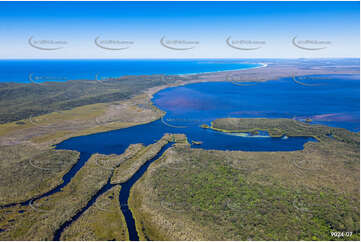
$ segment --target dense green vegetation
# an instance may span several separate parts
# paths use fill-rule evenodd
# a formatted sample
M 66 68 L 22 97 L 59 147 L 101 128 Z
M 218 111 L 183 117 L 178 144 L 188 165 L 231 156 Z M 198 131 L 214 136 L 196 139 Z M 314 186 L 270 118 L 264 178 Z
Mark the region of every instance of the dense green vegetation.
M 0 234 L 0 239 L 5 240 L 52 240 L 55 232 L 61 225 L 70 220 L 81 209 L 86 206 L 88 202 L 111 178 L 113 171 L 132 150 L 128 148 L 123 155 L 108 155 L 94 154 L 76 174 L 67 185 L 61 191 L 33 202 L 31 206 L 25 206 L 22 208 L 25 212 L 19 215 L 16 210 L 20 207 L 1 208 L 0 212 L 2 219 L 0 222 L 0 228 L 5 229 Z M 71 231 L 69 236 L 76 236 L 76 231 Z M 98 224 L 104 217 L 99 217 L 99 221 L 93 221 Z M 100 238 L 103 238 L 100 232 L 98 232 Z M 123 235 L 116 234 L 118 236 L 125 236 L 124 232 Z M 30 172 L 27 176 L 31 176 Z M 77 229 L 76 225 L 73 229 Z M 120 204 L 115 202 L 113 204 Z M 122 217 L 117 218 L 122 219 Z
M 152 240 L 326 240 L 359 240 L 360 236 L 359 179 L 360 159 L 358 134 L 346 130 L 305 124 L 293 120 L 281 119 L 276 120 L 258 119 L 224 119 L 214 121 L 212 127 L 224 132 L 250 132 L 263 129 L 277 135 L 314 136 L 320 141 L 305 144 L 305 150 L 288 152 L 248 152 L 193 149 L 188 146 L 175 146 L 165 153 L 164 157 L 153 164 L 134 189 L 130 198 L 137 221 L 138 230 L 143 238 L 148 237 Z M 352 232 L 352 236 L 334 237 L 330 232 Z
M 323 125 L 316 125 L 306 124 L 295 120 L 289 119 L 271 119 L 259 118 L 251 119 L 243 118 L 245 119 L 235 118 L 224 118 L 220 119 L 217 119 L 212 122 L 211 127 L 205 126 L 207 125 L 202 125 L 202 128 L 209 128 L 220 131 L 225 132 L 256 132 L 260 130 L 268 131 L 269 135 L 273 137 L 281 137 L 285 135 L 290 136 L 309 136 L 314 137 L 319 140 L 328 140 L 332 138 L 350 144 L 354 145 L 359 146 L 359 135 L 356 134 L 344 129 L 325 126 Z
M 202 226 L 211 226 L 213 231 L 208 239 L 234 240 L 333 240 L 329 231 L 352 231 L 354 235 L 350 240 L 358 238 L 359 228 L 358 200 L 348 200 L 348 197 L 338 195 L 331 191 L 313 191 L 301 187 L 296 190 L 280 186 L 276 181 L 271 185 L 248 181 L 246 174 L 237 169 L 227 166 L 217 157 L 204 153 L 202 159 L 191 159 L 188 165 L 192 169 L 170 171 L 167 167 L 159 168 L 154 175 L 154 188 L 157 188 L 159 201 L 163 201 L 162 207 L 190 217 Z M 257 178 L 273 181 L 271 176 Z
M 131 191 L 130 206 L 135 217 L 139 234 L 142 239 L 163 240 L 249 240 L 359 240 L 359 135 L 345 130 L 316 125 L 310 125 L 286 119 L 220 119 L 214 121 L 211 128 L 224 132 L 247 132 L 256 133 L 260 130 L 267 130 L 271 136 L 313 136 L 321 142 L 305 144 L 305 151 L 289 152 L 234 152 L 191 149 L 185 135 L 173 135 L 147 147 L 138 144 L 130 147 L 123 155 L 94 155 L 62 191 L 34 202 L 32 206 L 16 206 L 0 209 L 0 240 L 50 240 L 59 226 L 76 214 L 109 179 L 114 183 L 124 182 L 148 159 L 152 158 L 167 141 L 178 142 L 165 152 L 162 158 L 152 164 L 149 170 Z M 8 136 L 0 139 L 1 172 L 0 181 L 0 204 L 23 201 L 49 190 L 61 182 L 61 178 L 77 160 L 78 152 L 52 150 L 49 146 L 70 137 L 130 126 L 157 119 L 161 115 L 145 96 L 134 97 L 147 89 L 173 83 L 179 80 L 196 81 L 198 77 L 153 76 L 129 76 L 106 81 L 82 80 L 59 83 L 28 84 L 0 83 L 0 115 L 1 133 Z M 93 240 L 123 240 L 128 238 L 117 198 L 120 187 L 116 186 L 101 197 L 78 220 L 65 230 L 62 239 Z M 289 76 L 292 70 L 301 71 L 296 67 L 281 68 L 272 66 L 268 68 L 242 72 L 241 78 L 248 81 L 252 78 L 256 81 Z M 225 74 L 215 73 L 213 77 L 205 74 L 202 80 L 223 81 Z M 331 237 L 331 231 L 354 232 L 351 237 Z M 313 71 L 313 64 L 306 68 Z M 59 110 L 68 110 L 64 112 L 53 112 Z M 32 118 L 47 113 L 51 114 Z
M 79 156 L 78 152 L 66 150 L 40 150 L 30 146 L 20 145 L 12 146 L 0 146 L 0 154 L 1 158 L 0 167 L 1 171 L 0 182 L 0 205 L 24 201 L 46 192 L 61 183 L 63 175 L 77 162 Z
M 23 119 L 48 113 L 59 110 L 68 110 L 73 108 L 90 104 L 110 102 L 127 99 L 151 87 L 174 83 L 177 80 L 183 80 L 186 78 L 171 76 L 155 75 L 149 76 L 127 76 L 116 79 L 111 79 L 103 82 L 94 80 L 75 80 L 64 82 L 48 82 L 39 84 L 31 83 L 0 83 L 0 123 L 4 123 Z
M 98 198 L 95 204 L 88 209 L 81 217 L 65 229 L 61 237 L 61 240 L 104 240 L 108 241 L 113 240 L 120 241 L 124 241 L 128 240 L 128 233 L 126 223 L 120 208 L 119 205 L 119 197 L 120 185 L 114 187 Z
M 157 155 L 160 149 L 170 141 L 175 142 L 186 140 L 184 135 L 165 134 L 159 141 L 146 147 L 140 144 L 130 145 L 122 155 L 110 155 L 94 154 L 76 174 L 67 185 L 60 191 L 31 203 L 31 205 L 22 207 L 19 205 L 0 208 L 0 240 L 52 240 L 55 232 L 61 225 L 70 220 L 79 211 L 86 206 L 90 199 L 110 180 L 115 184 L 126 181 L 136 172 L 143 163 Z M 69 168 L 69 160 L 74 164 L 78 157 L 78 153 L 73 151 L 59 150 L 46 150 L 33 155 L 32 158 L 23 158 L 20 162 L 14 161 L 6 164 L 11 167 L 6 167 L 7 175 L 0 181 L 11 181 L 2 187 L 3 205 L 10 201 L 17 202 L 32 198 L 36 195 L 47 192 L 53 183 L 58 184 L 64 174 L 63 169 Z M 98 198 L 95 203 L 70 226 L 65 230 L 62 239 L 67 240 L 77 239 L 82 240 L 128 240 L 128 235 L 124 218 L 120 210 L 118 198 L 120 187 L 116 186 Z M 17 174 L 21 174 L 23 179 L 19 179 Z M 8 150 L 4 154 L 11 155 Z M 20 151 L 25 152 L 23 147 Z M 57 172 L 62 175 L 57 176 Z M 20 152 L 19 156 L 24 155 Z
M 130 146 L 130 148 L 135 148 L 131 155 L 126 159 L 116 168 L 112 177 L 111 183 L 113 184 L 122 183 L 126 182 L 142 165 L 155 156 L 159 153 L 163 146 L 164 146 L 168 143 L 172 136 L 173 135 L 165 134 L 160 140 L 153 144 L 151 144 L 145 147 L 141 144 Z

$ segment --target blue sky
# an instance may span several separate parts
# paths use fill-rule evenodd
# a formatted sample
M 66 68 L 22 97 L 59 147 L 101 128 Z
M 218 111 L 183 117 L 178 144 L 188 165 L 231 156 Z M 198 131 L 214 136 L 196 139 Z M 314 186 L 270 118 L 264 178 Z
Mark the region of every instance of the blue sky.
M 359 57 L 360 49 L 360 2 L 0 2 L 0 59 L 17 58 L 172 58 L 281 58 L 334 57 Z M 101 46 L 113 48 L 128 47 L 122 50 L 112 50 L 96 46 L 94 42 L 96 37 L 102 42 Z M 31 42 L 37 47 L 53 48 L 62 47 L 56 50 L 43 50 L 33 47 L 28 43 L 31 36 Z M 167 48 L 160 44 L 161 37 L 168 46 L 182 49 L 178 50 Z M 226 40 L 229 36 L 233 46 L 240 47 L 242 50 L 227 45 Z M 173 44 L 175 40 L 192 42 L 187 44 Z M 295 38 L 296 43 L 303 48 L 296 47 L 291 41 Z M 324 48 L 320 50 L 310 50 L 310 49 Z

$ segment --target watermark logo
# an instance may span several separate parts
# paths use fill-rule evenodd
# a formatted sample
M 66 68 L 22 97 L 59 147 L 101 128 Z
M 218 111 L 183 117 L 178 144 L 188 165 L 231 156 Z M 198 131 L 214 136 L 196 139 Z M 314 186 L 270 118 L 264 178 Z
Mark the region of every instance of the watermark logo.
M 167 210 L 175 212 L 181 212 L 185 211 L 185 205 L 183 204 L 178 204 L 170 202 L 162 201 L 161 203 L 161 207 Z
M 186 116 L 178 118 L 174 117 L 170 117 L 164 118 L 167 116 L 162 116 L 161 118 L 161 122 L 165 125 L 172 128 L 186 128 L 200 126 L 205 123 L 212 121 L 213 120 L 205 119 L 201 119 L 190 117 L 186 117 Z
M 35 211 L 37 212 L 44 213 L 48 213 L 52 211 L 54 209 L 50 209 L 50 208 L 45 206 L 41 206 L 34 204 L 34 200 L 30 200 L 29 203 L 29 207 Z
M 49 51 L 58 50 L 64 48 L 68 43 L 67 41 L 59 40 L 49 40 L 45 39 L 39 40 L 34 40 L 34 38 L 32 35 L 28 40 L 28 44 L 32 47 L 41 50 Z
M 294 192 L 296 193 L 293 199 L 292 204 L 296 211 L 300 212 L 302 214 L 307 214 L 313 217 L 313 214 L 317 214 L 320 210 L 320 208 L 328 210 L 332 210 L 336 212 L 343 213 L 351 213 L 356 212 L 358 208 L 349 203 L 345 203 L 343 199 L 347 197 L 346 193 L 341 193 L 337 192 L 332 189 L 327 189 L 322 191 L 322 192 L 317 189 L 313 189 L 304 185 L 302 193 Z M 330 201 L 329 196 L 334 197 Z
M 301 176 L 317 174 L 318 177 L 326 177 L 330 176 L 329 172 L 330 168 L 330 164 L 329 161 L 324 160 L 304 159 L 294 159 L 290 161 L 291 165 L 291 167 L 296 175 Z
M 335 231 L 334 233 L 334 231 L 329 233 L 332 235 L 330 236 L 338 238 L 345 237 L 351 237 L 353 233 L 352 231 L 348 232 L 342 231 L 343 232 L 339 231 Z
M 29 81 L 32 83 L 40 85 L 44 83 L 44 82 L 51 81 L 67 81 L 68 79 L 68 78 L 63 76 L 49 75 L 37 75 L 33 73 L 30 73 L 28 76 Z
M 194 49 L 198 44 L 199 46 L 199 41 L 189 40 L 167 40 L 166 41 L 165 36 L 163 36 L 160 41 L 160 44 L 164 47 L 173 50 L 182 51 Z
M 164 82 L 174 82 L 180 77 L 177 75 L 173 75 L 161 74 L 160 76 L 160 80 Z
M 292 80 L 297 84 L 308 87 L 312 87 L 324 85 L 326 83 L 317 83 L 320 81 L 324 80 L 328 80 L 332 78 L 327 77 L 317 76 L 296 76 L 294 73 L 292 76 Z M 313 80 L 317 80 L 319 81 L 316 83 L 307 83 L 310 81 L 315 81 Z
M 101 163 L 104 163 L 108 161 L 108 159 L 104 157 L 102 158 L 96 158 L 95 160 L 95 164 L 99 167 L 106 170 L 113 170 L 116 168 L 112 167 L 107 167 Z
M 228 200 L 226 204 L 229 209 L 233 211 L 242 211 L 242 203 L 240 202 Z
M 298 198 L 296 198 L 293 202 L 293 207 L 297 209 L 298 211 L 305 212 L 309 213 L 310 212 L 310 208 L 309 207 L 302 199 Z
M 170 163 L 165 163 L 160 166 L 162 166 L 166 168 L 166 169 L 179 170 L 181 171 L 188 170 L 191 168 L 188 164 L 185 164 L 181 162 L 168 162 Z
M 109 76 L 103 76 L 98 73 L 96 74 L 95 75 L 95 81 L 100 84 L 105 84 L 103 85 L 109 84 L 114 81 L 118 81 L 122 79 L 122 77 L 118 76 L 113 77 Z
M 106 128 L 114 128 L 114 126 L 119 125 L 122 121 L 122 120 L 118 118 L 119 119 L 109 116 L 104 116 L 100 117 L 96 117 L 95 119 L 95 123 L 100 126 Z
M 232 38 L 230 35 L 226 40 L 226 44 L 230 47 L 239 50 L 248 51 L 257 50 L 263 47 L 266 43 L 266 41 L 248 40 L 232 40 Z
M 165 125 L 169 127 L 176 128 L 186 128 L 189 126 L 179 125 L 174 125 L 169 123 L 169 121 L 173 120 L 171 119 L 164 119 L 164 116 L 161 117 L 161 122 Z
M 54 157 L 51 157 L 48 159 L 44 161 L 40 161 L 37 159 L 30 158 L 28 161 L 29 161 L 29 165 L 36 169 L 41 170 L 47 172 L 58 173 L 62 172 L 65 168 L 63 160 L 60 158 L 61 156 L 56 157 L 57 155 L 57 153 L 51 155 Z
M 129 209 L 129 205 L 126 203 L 120 203 L 119 205 L 121 209 L 125 209 L 125 208 Z
M 322 50 L 328 48 L 329 45 L 331 45 L 331 41 L 315 40 L 297 40 L 297 36 L 295 36 L 292 40 L 292 44 L 296 47 L 303 50 L 313 51 Z
M 104 40 L 100 40 L 100 36 L 97 36 L 94 41 L 95 45 L 100 48 L 107 50 L 124 50 L 129 49 L 133 44 L 134 46 L 134 41 L 124 40 L 110 40 L 112 39 Z
M 61 168 L 60 166 L 48 167 L 41 167 L 41 165 L 37 164 L 36 163 L 34 160 L 30 159 L 29 162 L 30 165 L 35 168 L 38 169 L 45 171 L 51 171 L 55 169 L 56 170 L 62 169 Z
M 230 82 L 235 85 L 240 86 L 253 86 L 259 83 L 260 82 L 244 81 L 244 75 L 235 73 L 229 73 L 231 74 L 227 74 L 225 78 L 225 81 Z
M 99 210 L 106 212 L 111 212 L 114 210 L 110 207 L 112 206 L 112 201 L 109 199 L 100 199 L 95 202 L 94 207 Z
M 28 119 L 28 120 L 31 124 L 40 128 L 46 128 L 44 129 L 50 128 L 50 127 L 52 124 L 53 123 L 51 118 L 50 117 L 51 114 L 53 119 L 54 118 L 56 118 L 52 115 L 56 114 L 62 114 L 62 111 L 58 110 L 54 110 L 53 112 L 35 117 L 34 116 L 33 114 L 30 115 Z

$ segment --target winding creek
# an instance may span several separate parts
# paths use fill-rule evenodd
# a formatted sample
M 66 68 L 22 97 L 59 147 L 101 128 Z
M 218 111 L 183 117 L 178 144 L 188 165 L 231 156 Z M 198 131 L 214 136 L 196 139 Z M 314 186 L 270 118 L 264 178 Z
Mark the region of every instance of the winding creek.
M 88 208 L 94 204 L 97 198 L 116 185 L 121 185 L 121 189 L 119 195 L 119 203 L 127 225 L 129 235 L 129 239 L 132 241 L 139 240 L 138 234 L 136 230 L 135 221 L 131 212 L 128 205 L 128 201 L 131 187 L 135 184 L 135 182 L 139 180 L 152 162 L 160 158 L 162 155 L 173 143 L 169 143 L 162 147 L 161 149 L 155 156 L 143 164 L 132 177 L 123 183 L 115 184 L 110 184 L 110 177 L 107 182 L 91 199 L 84 208 L 83 208 L 70 220 L 61 225 L 61 227 L 56 231 L 54 236 L 54 240 L 60 240 L 61 234 L 67 226 L 68 226 L 83 214 Z
M 241 134 L 229 134 L 201 128 L 200 124 L 208 124 L 216 118 L 229 117 L 255 117 L 278 118 L 292 118 L 301 120 L 312 116 L 312 123 L 318 123 L 355 130 L 359 130 L 359 106 L 353 102 L 360 97 L 352 89 L 358 80 L 349 79 L 350 86 L 341 89 L 327 78 L 328 85 L 313 87 L 300 86 L 288 79 L 283 79 L 279 81 L 272 81 L 249 86 L 238 86 L 231 83 L 197 83 L 184 86 L 165 89 L 154 95 L 153 102 L 156 106 L 167 113 L 163 118 L 150 123 L 112 131 L 71 138 L 56 145 L 56 149 L 74 150 L 80 152 L 80 159 L 63 178 L 63 183 L 48 192 L 30 200 L 20 203 L 25 207 L 31 202 L 51 195 L 59 191 L 69 183 L 74 176 L 83 166 L 92 154 L 98 153 L 107 155 L 112 154 L 122 154 L 130 144 L 140 143 L 147 145 L 157 142 L 165 133 L 180 133 L 186 135 L 192 148 L 226 150 L 257 151 L 288 151 L 301 150 L 306 142 L 316 140 L 310 137 L 284 137 L 276 138 L 268 136 L 267 132 L 263 132 L 259 135 Z M 119 196 L 120 207 L 125 218 L 128 229 L 130 240 L 139 240 L 133 216 L 128 206 L 129 193 L 133 185 L 144 173 L 152 162 L 158 159 L 173 143 L 169 143 L 154 157 L 146 162 L 127 182 L 119 184 L 122 186 Z M 97 198 L 115 185 L 108 180 L 107 184 L 102 187 L 81 210 L 59 228 L 54 235 L 54 240 L 59 240 L 64 229 L 75 221 L 91 206 L 95 203 Z M 345 99 L 350 105 L 345 109 Z M 289 101 L 290 94 L 295 98 Z M 13 206 L 13 203 L 6 206 Z
M 90 135 L 72 138 L 61 143 L 56 146 L 57 149 L 74 149 L 88 155 L 82 155 L 78 163 L 82 165 L 86 162 L 90 149 L 93 153 L 112 154 L 122 154 L 130 144 L 141 143 L 148 145 L 153 143 L 158 140 L 166 133 L 183 133 L 187 135 L 190 144 L 192 140 L 204 140 L 206 141 L 198 145 L 194 144 L 190 145 L 195 148 L 231 150 L 260 151 L 287 151 L 303 149 L 303 145 L 309 141 L 316 141 L 310 137 L 290 137 L 286 139 L 282 138 L 273 138 L 268 136 L 254 137 L 240 137 L 206 129 L 203 129 L 198 126 L 193 127 L 179 128 L 171 127 L 158 120 L 147 124 L 141 125 L 128 128 Z M 128 231 L 130 240 L 139 240 L 135 225 L 134 219 L 128 205 L 129 194 L 130 190 L 136 181 L 141 177 L 152 162 L 158 159 L 171 145 L 171 142 L 163 147 L 159 153 L 151 159 L 146 162 L 127 182 L 119 184 L 122 186 L 119 196 L 120 207 L 127 223 Z M 114 186 L 108 183 L 88 202 L 86 207 L 79 211 L 71 220 L 66 222 L 56 231 L 54 239 L 59 241 L 62 231 L 79 217 L 96 201 L 97 197 L 101 195 Z

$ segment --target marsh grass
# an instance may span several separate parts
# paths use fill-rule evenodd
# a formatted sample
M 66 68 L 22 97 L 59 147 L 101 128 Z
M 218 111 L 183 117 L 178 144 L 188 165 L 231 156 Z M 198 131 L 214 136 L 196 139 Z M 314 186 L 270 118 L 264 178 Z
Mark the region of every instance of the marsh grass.
M 359 240 L 360 215 L 359 206 L 359 171 L 360 167 L 358 135 L 343 129 L 330 128 L 325 126 L 298 125 L 294 120 L 268 120 L 258 120 L 247 120 L 248 128 L 277 128 L 287 135 L 317 136 L 321 142 L 308 142 L 303 151 L 281 152 L 251 152 L 192 149 L 185 146 L 176 146 L 168 150 L 163 158 L 153 163 L 142 179 L 137 183 L 132 192 L 130 205 L 136 217 L 138 230 L 151 239 L 180 240 L 325 240 L 334 240 L 330 232 L 335 231 L 353 231 L 352 237 L 341 237 L 337 240 Z M 234 119 L 229 127 L 224 123 L 213 122 L 218 127 L 229 130 L 244 129 L 243 121 Z M 331 139 L 326 134 L 330 131 L 339 138 Z M 173 163 L 177 168 L 182 167 L 185 169 L 171 169 Z
M 61 240 L 92 240 L 90 241 L 98 240 L 107 241 L 111 240 L 122 241 L 128 240 L 128 233 L 126 223 L 119 206 L 119 192 L 121 188 L 120 186 L 115 186 L 97 199 L 96 203 L 91 206 L 82 216 L 69 227 L 65 229 L 61 237 Z
M 18 146 L 12 146 L 0 147 L 0 154 L 2 158 L 0 165 L 1 166 L 0 189 L 1 205 L 23 202 L 48 191 L 60 184 L 65 173 L 69 171 L 73 165 L 77 162 L 79 156 L 78 152 L 62 150 L 38 150 L 28 146 L 16 145 Z

